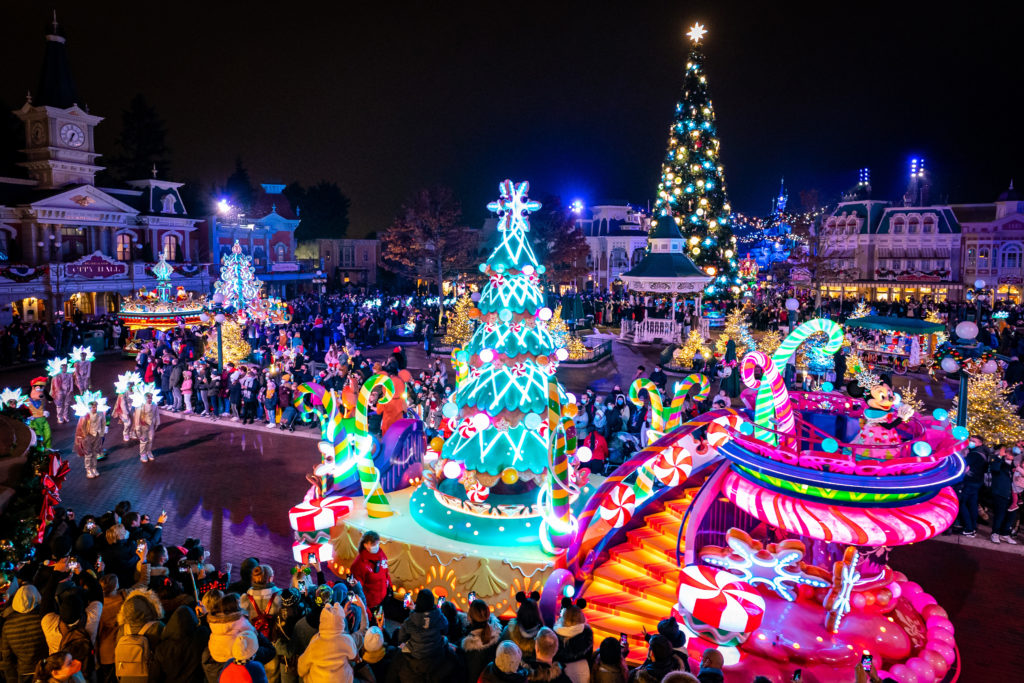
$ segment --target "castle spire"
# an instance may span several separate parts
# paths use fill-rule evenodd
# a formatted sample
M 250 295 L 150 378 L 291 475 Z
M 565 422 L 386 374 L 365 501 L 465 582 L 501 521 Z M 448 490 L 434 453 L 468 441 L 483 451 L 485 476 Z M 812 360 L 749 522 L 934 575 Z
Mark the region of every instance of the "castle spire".
M 46 45 L 43 63 L 38 87 L 33 100 L 34 106 L 49 106 L 64 109 L 70 108 L 79 101 L 76 87 L 72 77 L 67 52 L 66 41 L 54 11 L 53 20 L 45 37 Z

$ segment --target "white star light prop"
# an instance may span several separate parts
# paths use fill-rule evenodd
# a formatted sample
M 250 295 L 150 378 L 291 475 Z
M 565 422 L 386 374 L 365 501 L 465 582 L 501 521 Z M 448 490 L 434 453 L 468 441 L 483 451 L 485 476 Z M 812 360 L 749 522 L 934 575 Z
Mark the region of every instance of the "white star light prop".
M 95 361 L 95 355 L 91 347 L 85 346 L 74 346 L 69 356 L 69 360 L 73 363 L 81 360 L 81 354 L 83 353 L 87 354 L 85 360 L 90 362 Z
M 145 404 L 145 394 L 150 392 L 153 396 L 153 403 L 156 404 L 161 400 L 161 393 L 154 383 L 140 383 L 135 383 L 135 387 L 130 397 L 131 403 L 134 408 L 138 408 Z
M 48 376 L 53 377 L 61 373 L 62 365 L 67 364 L 69 371 L 74 367 L 74 360 L 67 358 L 53 358 L 47 362 L 46 368 Z
M 28 403 L 28 398 L 23 393 L 21 387 L 12 389 L 10 388 L 4 388 L 0 394 L 0 403 L 6 406 L 9 402 L 13 401 L 15 409 Z
M 133 371 L 129 371 L 119 375 L 115 383 L 115 391 L 118 395 L 126 393 L 129 385 L 136 385 L 142 383 L 142 376 L 137 372 Z
M 81 394 L 74 397 L 73 412 L 78 417 L 82 417 L 86 415 L 90 412 L 89 404 L 93 401 L 97 401 L 97 411 L 100 413 L 106 413 L 109 409 L 106 398 L 102 396 L 101 391 L 91 391 L 87 390 Z
M 697 21 L 687 34 L 690 39 L 695 43 L 699 43 L 707 32 L 703 25 L 698 22 Z

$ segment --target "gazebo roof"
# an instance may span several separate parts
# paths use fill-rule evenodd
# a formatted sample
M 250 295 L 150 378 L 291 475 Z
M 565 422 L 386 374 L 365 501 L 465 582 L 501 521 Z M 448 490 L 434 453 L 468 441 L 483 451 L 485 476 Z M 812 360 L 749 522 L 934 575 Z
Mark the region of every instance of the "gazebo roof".
M 678 252 L 650 252 L 635 267 L 620 276 L 632 290 L 659 292 L 693 292 L 701 290 L 712 278 L 700 271 L 688 257 Z

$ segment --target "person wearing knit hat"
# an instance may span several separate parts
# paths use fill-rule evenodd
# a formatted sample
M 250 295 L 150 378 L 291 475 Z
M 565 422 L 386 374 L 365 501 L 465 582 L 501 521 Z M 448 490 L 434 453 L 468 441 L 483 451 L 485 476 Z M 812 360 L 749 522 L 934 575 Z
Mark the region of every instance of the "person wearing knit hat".
M 479 678 L 480 683 L 524 683 L 528 680 L 529 672 L 525 667 L 521 666 L 522 658 L 522 652 L 512 641 L 502 641 L 497 648 L 494 661 L 487 664 Z
M 224 668 L 218 679 L 220 683 L 268 683 L 267 675 L 263 665 L 254 659 L 258 650 L 258 642 L 255 633 L 251 631 L 245 631 L 237 635 L 232 645 L 232 658 Z
M 7 681 L 19 681 L 33 674 L 36 664 L 48 655 L 47 643 L 41 625 L 41 595 L 34 585 L 23 585 L 17 590 L 11 603 L 12 612 L 7 613 L 0 636 L 0 654 L 3 670 Z
M 523 660 L 528 663 L 535 659 L 535 639 L 543 623 L 537 603 L 539 596 L 536 592 L 529 596 L 521 592 L 516 595 L 516 599 L 519 604 L 515 618 L 509 621 L 501 636 L 502 640 L 511 640 L 517 645 L 521 652 Z
M 679 625 L 675 618 L 670 617 L 660 620 L 657 626 L 658 633 L 668 639 L 674 650 L 674 655 L 679 662 L 679 669 L 688 672 L 690 671 L 686 646 L 686 635 L 680 630 Z
M 361 655 L 363 660 L 372 670 L 376 680 L 382 682 L 386 680 L 388 672 L 394 664 L 396 657 L 396 648 L 388 646 L 383 632 L 378 626 L 371 626 L 364 636 Z
M 29 412 L 29 427 L 36 433 L 37 444 L 48 450 L 52 449 L 51 436 L 51 429 L 47 419 L 49 415 L 45 403 L 45 389 L 47 381 L 46 377 L 41 376 L 33 379 L 30 383 L 30 395 L 26 406 Z

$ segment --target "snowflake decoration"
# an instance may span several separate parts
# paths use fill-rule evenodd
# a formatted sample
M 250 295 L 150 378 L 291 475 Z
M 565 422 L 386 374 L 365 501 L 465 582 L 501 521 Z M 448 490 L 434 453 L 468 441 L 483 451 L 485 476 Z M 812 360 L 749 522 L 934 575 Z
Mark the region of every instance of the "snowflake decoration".
M 529 213 L 541 209 L 541 202 L 526 199 L 529 191 L 529 181 L 522 181 L 517 185 L 508 179 L 499 184 L 500 197 L 497 201 L 488 203 L 487 207 L 490 211 L 498 213 L 500 218 L 498 226 L 498 231 L 508 231 L 517 229 L 529 231 L 529 224 L 521 219 Z
M 755 585 L 764 585 L 787 601 L 794 601 L 796 597 L 795 587 L 800 584 L 821 588 L 831 585 L 827 579 L 810 571 L 816 568 L 805 565 L 802 561 L 805 551 L 804 543 L 790 539 L 766 547 L 741 530 L 734 528 L 726 533 L 727 548 L 707 546 L 700 551 L 699 558 L 707 564 L 725 569 L 736 575 L 742 581 Z
M 154 383 L 137 383 L 134 390 L 130 396 L 131 403 L 133 407 L 138 408 L 145 404 L 145 394 L 150 392 L 153 396 L 153 403 L 156 404 L 161 400 L 161 393 Z
M 86 355 L 85 360 L 89 362 L 95 361 L 96 357 L 91 347 L 85 346 L 74 346 L 69 356 L 70 363 L 75 363 L 82 360 L 81 354 L 85 353 Z
M 24 395 L 21 388 L 4 388 L 0 394 L 0 402 L 6 407 L 10 402 L 14 403 L 14 408 L 18 408 L 28 403 L 28 397 Z
M 53 377 L 61 373 L 63 365 L 67 365 L 69 370 L 75 365 L 73 359 L 63 358 L 53 358 L 48 361 L 46 365 L 47 374 L 51 377 Z
M 98 404 L 96 409 L 100 413 L 106 413 L 109 409 L 106 398 L 102 396 L 101 391 L 86 391 L 74 397 L 73 412 L 78 417 L 82 417 L 86 415 L 90 412 L 90 403 L 94 401 Z
M 134 371 L 131 371 L 120 374 L 117 378 L 115 384 L 115 391 L 118 395 L 126 393 L 129 385 L 134 385 L 141 384 L 143 380 L 140 374 Z

